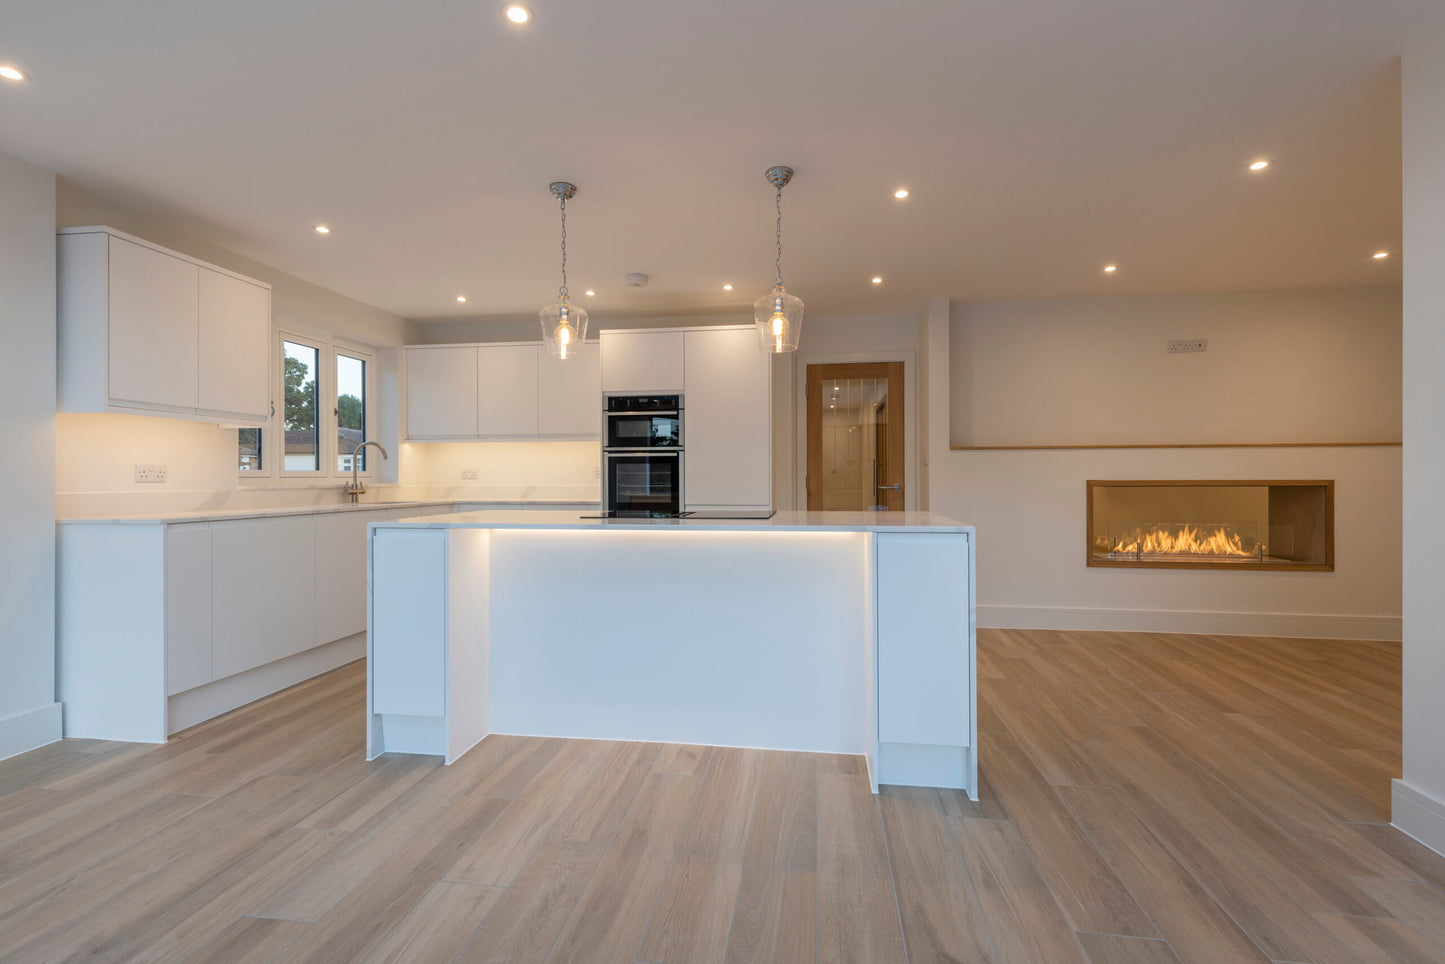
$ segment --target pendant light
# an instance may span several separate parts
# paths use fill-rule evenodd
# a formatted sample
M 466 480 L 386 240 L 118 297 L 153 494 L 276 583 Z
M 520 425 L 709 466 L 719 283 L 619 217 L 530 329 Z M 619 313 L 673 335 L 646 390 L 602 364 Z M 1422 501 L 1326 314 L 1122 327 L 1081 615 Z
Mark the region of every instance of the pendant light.
M 755 301 L 755 321 L 761 350 L 771 353 L 793 352 L 798 348 L 804 305 L 801 299 L 785 291 L 782 281 L 781 265 L 782 251 L 782 220 L 781 199 L 783 187 L 789 183 L 795 173 L 791 167 L 774 165 L 765 172 L 766 179 L 774 185 L 776 193 L 777 227 L 776 232 L 777 250 L 775 284 L 771 293 Z
M 549 191 L 560 202 L 561 218 L 561 281 L 557 302 L 541 310 L 539 315 L 543 338 L 550 355 L 562 360 L 574 358 L 580 354 L 585 343 L 588 315 L 584 309 L 572 305 L 569 299 L 566 275 L 566 203 L 577 193 L 576 185 L 558 180 L 549 184 Z

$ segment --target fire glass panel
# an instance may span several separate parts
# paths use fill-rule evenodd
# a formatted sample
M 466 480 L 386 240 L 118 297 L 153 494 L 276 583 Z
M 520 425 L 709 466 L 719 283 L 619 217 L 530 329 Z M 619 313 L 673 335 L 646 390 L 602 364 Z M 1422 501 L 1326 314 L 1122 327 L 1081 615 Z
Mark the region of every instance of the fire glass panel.
M 1243 567 L 1333 569 L 1332 533 L 1332 482 L 1230 482 L 1143 483 L 1089 482 L 1089 564 L 1109 566 Z

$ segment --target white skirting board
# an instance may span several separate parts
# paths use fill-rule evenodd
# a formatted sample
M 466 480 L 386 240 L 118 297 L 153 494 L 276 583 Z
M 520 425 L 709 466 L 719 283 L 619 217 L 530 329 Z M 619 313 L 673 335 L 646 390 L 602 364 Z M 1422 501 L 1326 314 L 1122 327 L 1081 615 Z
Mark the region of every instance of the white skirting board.
M 167 729 L 170 735 L 366 656 L 366 634 L 361 633 L 171 696 L 168 701 Z
M 1445 855 L 1445 801 L 1437 800 L 1399 779 L 1392 780 L 1392 825 L 1438 853 Z
M 62 738 L 62 703 L 56 702 L 0 719 L 0 760 L 58 741 Z
M 1398 641 L 1402 639 L 1402 621 L 1399 615 L 1370 615 L 1123 609 L 979 605 L 977 609 L 978 627 L 983 628 L 1037 629 L 1267 636 Z

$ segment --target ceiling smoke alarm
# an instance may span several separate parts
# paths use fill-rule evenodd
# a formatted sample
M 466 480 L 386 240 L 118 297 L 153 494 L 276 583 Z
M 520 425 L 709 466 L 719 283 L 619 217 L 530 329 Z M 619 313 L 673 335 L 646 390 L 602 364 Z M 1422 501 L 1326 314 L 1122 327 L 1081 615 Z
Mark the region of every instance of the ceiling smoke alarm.
M 647 274 L 641 273 L 630 273 L 625 276 L 625 283 L 631 287 L 645 287 L 649 283 L 650 278 Z

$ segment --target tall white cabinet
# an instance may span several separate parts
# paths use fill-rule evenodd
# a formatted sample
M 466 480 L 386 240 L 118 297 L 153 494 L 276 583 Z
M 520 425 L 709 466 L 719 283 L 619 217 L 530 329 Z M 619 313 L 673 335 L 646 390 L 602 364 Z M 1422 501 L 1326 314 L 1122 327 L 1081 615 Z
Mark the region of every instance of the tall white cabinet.
M 602 383 L 605 394 L 681 393 L 684 398 L 684 508 L 690 510 L 766 510 L 772 507 L 772 355 L 760 350 L 754 325 L 671 329 L 608 330 L 601 332 Z
M 170 416 L 232 424 L 262 424 L 270 417 L 270 369 L 271 293 L 268 285 L 104 226 L 65 229 L 58 235 L 58 410 L 65 412 L 122 412 Z

